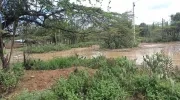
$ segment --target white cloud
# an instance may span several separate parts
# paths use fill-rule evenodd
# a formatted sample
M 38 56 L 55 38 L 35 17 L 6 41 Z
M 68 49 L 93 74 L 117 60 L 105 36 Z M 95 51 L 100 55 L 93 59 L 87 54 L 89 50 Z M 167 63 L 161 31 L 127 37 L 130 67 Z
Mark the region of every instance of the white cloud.
M 121 13 L 128 11 L 132 11 L 133 2 L 136 2 L 135 11 L 136 20 L 136 24 L 141 24 L 139 23 L 144 22 L 148 24 L 152 24 L 154 22 L 161 22 L 161 21 L 163 17 L 166 21 L 170 21 L 170 15 L 177 13 L 175 12 L 180 12 L 180 5 L 179 7 L 180 1 L 178 0 L 111 0 L 111 5 L 110 3 L 111 8 L 110 11 Z M 99 7 L 100 7 L 104 10 L 107 11 L 107 8 L 109 0 L 103 0 L 103 2 L 101 6 L 99 3 L 93 2 L 91 3 L 95 4 L 94 6 Z M 93 6 L 86 2 L 84 2 L 83 5 L 89 6 Z M 89 0 L 85 0 L 87 1 Z
M 138 2 L 136 2 L 135 11 L 136 20 L 136 24 L 138 24 L 142 22 L 149 23 L 147 24 L 152 24 L 154 22 L 161 22 L 162 18 L 163 18 L 167 21 L 171 20 L 170 19 L 170 15 L 173 14 L 177 13 L 175 12 L 180 12 L 180 11 L 179 1 L 177 0 L 138 0 Z M 111 11 L 119 12 L 120 13 L 124 12 L 128 10 L 132 10 L 132 2 L 136 1 L 134 0 L 112 0 L 111 7 L 112 7 Z

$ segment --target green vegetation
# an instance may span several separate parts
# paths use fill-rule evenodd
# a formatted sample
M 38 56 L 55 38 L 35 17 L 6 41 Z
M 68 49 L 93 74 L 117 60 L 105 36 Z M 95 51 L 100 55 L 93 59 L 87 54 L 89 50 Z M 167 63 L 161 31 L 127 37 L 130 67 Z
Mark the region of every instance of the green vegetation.
M 119 14 L 117 13 L 105 13 L 105 18 L 109 18 L 109 20 L 107 20 L 103 27 L 105 27 L 104 31 L 102 32 L 101 33 L 102 36 L 100 36 L 102 40 L 103 43 L 102 47 L 107 48 L 113 49 L 122 48 L 133 47 L 135 43 L 133 43 L 137 41 L 135 40 L 134 42 L 133 38 L 132 27 L 132 23 L 130 19 L 129 18 L 131 15 L 128 13 Z
M 86 67 L 97 68 L 101 67 L 104 62 L 107 62 L 106 58 L 101 56 L 96 58 L 90 59 L 86 59 L 82 57 L 74 56 L 75 57 L 71 57 L 55 58 L 53 59 L 48 61 L 36 60 L 30 60 L 32 59 L 27 60 L 27 62 L 25 66 L 25 69 L 41 70 L 51 70 L 64 68 L 68 68 L 74 66 L 82 66 Z
M 45 61 L 29 59 L 26 53 L 40 53 L 65 50 L 72 48 L 89 46 L 95 43 L 99 43 L 102 47 L 110 49 L 127 48 L 137 46 L 139 42 L 159 42 L 180 41 L 180 13 L 171 16 L 171 22 L 169 23 L 163 20 L 162 23 L 153 23 L 152 25 L 148 25 L 145 23 L 141 23 L 136 30 L 136 39 L 133 38 L 132 21 L 132 16 L 131 12 L 119 13 L 109 11 L 110 7 L 108 7 L 108 12 L 96 7 L 89 7 L 81 5 L 86 1 L 93 5 L 90 0 L 77 0 L 73 2 L 70 0 L 45 0 L 0 0 L 1 7 L 0 12 L 1 12 L 0 33 L 0 57 L 3 70 L 0 69 L 0 98 L 8 93 L 15 88 L 19 80 L 23 74 L 24 68 L 27 70 L 52 70 L 66 68 L 74 66 L 82 66 L 97 69 L 97 72 L 93 75 L 91 75 L 87 72 L 78 70 L 73 72 L 67 79 L 61 79 L 48 90 L 30 92 L 26 91 L 14 98 L 18 100 L 59 100 L 87 100 L 91 99 L 106 100 L 130 100 L 134 99 L 157 100 L 176 100 L 180 99 L 180 72 L 173 67 L 170 59 L 162 54 L 157 54 L 150 56 L 144 56 L 144 63 L 143 67 L 136 66 L 134 62 L 129 60 L 125 57 L 114 59 L 108 59 L 102 56 L 91 59 L 87 59 L 80 56 L 60 58 L 55 58 L 49 61 Z M 10 65 L 11 54 L 13 50 L 11 49 L 10 55 L 4 55 L 4 49 L 3 42 L 5 39 L 14 41 L 15 35 L 17 39 L 23 39 L 26 46 L 24 50 L 24 65 L 20 64 Z M 102 0 L 96 0 L 97 3 L 102 3 Z M 3 31 L 8 29 L 9 33 L 5 31 Z M 10 34 L 13 30 L 13 36 Z M 111 0 L 110 0 L 108 5 L 110 5 Z
M 55 94 L 53 91 L 49 90 L 44 90 L 46 91 L 35 91 L 30 93 L 26 91 L 25 91 L 22 93 L 17 97 L 16 96 L 16 100 L 58 100 L 58 96 L 56 95 Z
M 179 12 L 173 15 L 171 15 L 171 22 L 169 23 L 164 20 L 162 22 L 158 23 L 153 23 L 152 25 L 148 25 L 145 23 L 141 23 L 138 28 L 140 28 L 136 31 L 138 31 L 138 35 L 144 38 L 140 41 L 143 42 L 162 42 L 179 41 L 180 39 L 180 14 Z
M 22 65 L 23 64 L 18 63 L 14 65 L 13 65 L 11 69 L 7 71 L 3 70 L 0 70 L 0 97 L 6 94 L 16 87 L 16 84 L 17 86 L 19 80 L 24 73 L 24 69 Z
M 134 40 L 133 40 L 131 19 L 129 17 L 131 16 L 130 13 L 122 13 L 122 14 L 110 12 L 105 12 L 100 9 L 99 10 L 101 13 L 97 15 L 93 15 L 97 17 L 98 26 L 96 23 L 92 23 L 92 26 L 88 26 L 84 29 L 81 25 L 77 24 L 80 21 L 70 22 L 62 22 L 56 23 L 53 21 L 48 22 L 52 24 L 58 26 L 63 24 L 67 25 L 66 28 L 67 29 L 71 30 L 76 31 L 76 29 L 80 31 L 81 32 L 76 33 L 60 31 L 59 29 L 50 30 L 39 27 L 28 27 L 24 29 L 26 32 L 26 36 L 24 36 L 25 33 L 18 37 L 27 37 L 25 43 L 26 43 L 28 47 L 27 52 L 34 53 L 40 53 L 52 51 L 58 51 L 68 49 L 74 47 L 80 47 L 89 46 L 93 44 L 99 44 L 104 48 L 115 49 L 119 48 L 123 48 L 134 47 L 135 45 Z M 89 9 L 88 11 L 93 11 L 93 9 Z M 47 34 L 47 33 L 51 33 L 52 34 Z M 101 16 L 101 18 L 98 17 Z
M 15 97 L 18 100 L 32 100 L 30 99 L 39 100 L 47 100 L 51 97 L 54 100 L 62 99 L 65 100 L 69 100 L 73 99 L 76 100 L 93 99 L 124 100 L 140 99 L 149 100 L 176 100 L 180 99 L 180 80 L 172 75 L 174 74 L 166 73 L 168 77 L 158 77 L 163 73 L 158 73 L 160 72 L 171 71 L 165 67 L 161 67 L 166 65 L 165 60 L 169 59 L 162 54 L 156 54 L 152 56 L 148 56 L 144 57 L 146 66 L 142 67 L 136 66 L 134 62 L 129 60 L 126 57 L 114 59 L 106 59 L 102 57 L 96 58 L 93 60 L 91 60 L 91 63 L 95 63 L 97 61 L 99 67 L 95 67 L 98 69 L 94 75 L 90 75 L 87 71 L 82 71 L 78 70 L 73 72 L 68 79 L 61 78 L 57 82 L 51 89 L 42 91 L 35 91 L 30 93 L 26 91 L 19 95 Z M 156 70 L 151 65 L 152 62 L 157 63 Z M 75 57 L 71 57 L 73 58 L 68 58 L 68 62 L 64 60 L 67 64 L 73 59 L 75 60 Z M 171 70 L 177 76 L 179 72 L 176 70 Z M 86 62 L 85 59 L 80 59 L 85 61 L 77 63 L 79 64 Z M 148 60 L 152 58 L 154 60 Z M 58 59 L 54 59 L 54 61 L 56 60 Z
M 88 47 L 97 43 L 92 42 L 85 42 L 83 43 L 79 43 L 70 45 L 64 44 L 50 44 L 38 45 L 34 45 L 28 46 L 27 50 L 28 48 L 27 52 L 32 53 L 43 53 L 53 51 L 58 51 L 67 50 L 73 48 L 84 47 Z M 23 48 L 23 50 L 26 50 L 26 48 Z

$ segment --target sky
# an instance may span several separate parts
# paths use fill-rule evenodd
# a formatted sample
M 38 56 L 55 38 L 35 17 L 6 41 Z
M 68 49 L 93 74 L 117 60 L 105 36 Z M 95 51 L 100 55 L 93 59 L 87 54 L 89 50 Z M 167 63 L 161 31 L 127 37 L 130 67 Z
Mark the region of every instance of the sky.
M 180 8 L 179 3 L 180 5 L 180 0 L 111 0 L 110 7 L 111 7 L 110 11 L 115 12 L 122 13 L 128 11 L 132 11 L 133 5 L 132 3 L 135 2 L 135 22 L 136 24 L 140 24 L 140 23 L 144 22 L 148 24 L 152 24 L 154 22 L 160 22 L 162 21 L 162 17 L 165 21 L 170 21 L 170 15 L 177 13 L 175 12 L 180 12 Z M 100 7 L 104 10 L 107 11 L 107 8 L 109 0 L 103 0 L 103 1 L 102 5 L 99 4 L 95 2 L 94 3 L 96 7 Z M 89 4 L 88 3 L 84 3 L 85 6 L 89 6 Z

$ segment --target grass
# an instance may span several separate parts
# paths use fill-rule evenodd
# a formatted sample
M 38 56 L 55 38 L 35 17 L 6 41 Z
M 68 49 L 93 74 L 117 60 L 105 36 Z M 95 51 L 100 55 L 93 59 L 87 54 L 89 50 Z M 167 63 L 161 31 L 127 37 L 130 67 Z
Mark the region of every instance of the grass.
M 71 45 L 59 44 L 54 45 L 56 44 L 50 44 L 38 45 L 34 45 L 27 47 L 28 52 L 31 53 L 43 53 L 53 51 L 58 51 L 67 50 L 73 48 L 83 47 L 87 47 L 96 44 L 93 42 L 82 42 L 84 43 L 79 43 Z M 22 50 L 27 50 L 25 48 Z
M 93 68 L 98 68 L 102 66 L 102 64 L 108 60 L 104 59 L 106 58 L 101 56 L 96 58 L 90 59 L 80 58 L 77 56 L 73 56 L 71 57 L 55 58 L 51 60 L 47 61 L 37 60 L 28 60 L 25 66 L 26 69 L 39 70 L 52 70 L 57 69 L 68 68 L 74 66 L 81 66 Z

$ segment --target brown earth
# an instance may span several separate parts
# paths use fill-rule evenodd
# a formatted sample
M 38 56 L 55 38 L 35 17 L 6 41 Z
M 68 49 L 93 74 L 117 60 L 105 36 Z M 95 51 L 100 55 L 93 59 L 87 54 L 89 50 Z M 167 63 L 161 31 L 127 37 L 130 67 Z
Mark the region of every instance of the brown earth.
M 70 68 L 63 69 L 51 70 L 40 70 L 42 71 L 29 70 L 25 71 L 25 75 L 23 76 L 15 90 L 10 94 L 9 94 L 8 98 L 11 98 L 20 93 L 24 90 L 27 90 L 31 92 L 31 91 L 38 90 L 42 90 L 50 88 L 53 84 L 55 84 L 56 81 L 62 77 L 63 78 L 68 78 L 69 75 L 77 69 L 78 70 L 87 70 L 91 76 L 92 75 L 96 72 L 96 70 L 83 67 L 72 67 Z

